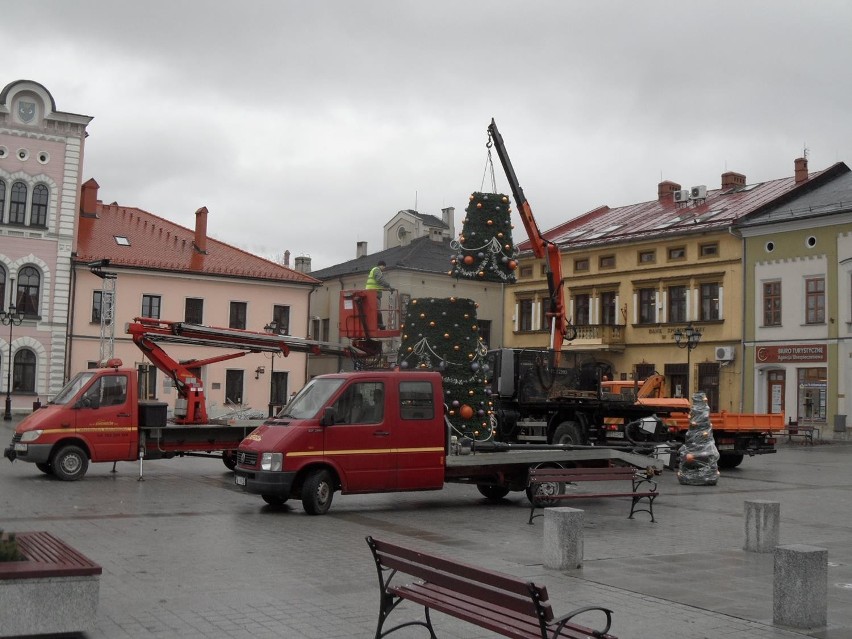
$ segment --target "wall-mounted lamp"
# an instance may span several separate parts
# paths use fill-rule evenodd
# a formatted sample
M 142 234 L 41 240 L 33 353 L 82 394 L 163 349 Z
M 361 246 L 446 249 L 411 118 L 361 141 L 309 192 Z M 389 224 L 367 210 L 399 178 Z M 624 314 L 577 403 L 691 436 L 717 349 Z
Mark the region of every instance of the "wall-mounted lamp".
M 264 373 L 265 373 L 265 367 L 263 366 L 258 366 L 254 372 L 255 372 L 255 380 L 259 379 L 260 375 Z

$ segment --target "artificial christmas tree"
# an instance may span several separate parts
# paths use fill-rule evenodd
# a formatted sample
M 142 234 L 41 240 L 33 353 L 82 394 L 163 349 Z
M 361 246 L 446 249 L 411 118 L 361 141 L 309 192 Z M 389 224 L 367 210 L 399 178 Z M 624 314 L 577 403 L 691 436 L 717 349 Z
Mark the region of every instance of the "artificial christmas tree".
M 686 485 L 716 485 L 719 475 L 718 464 L 719 454 L 715 444 L 712 432 L 712 425 L 709 418 L 709 408 L 705 393 L 700 391 L 694 394 L 690 413 L 689 428 L 685 436 L 685 444 L 679 448 L 678 455 L 679 466 L 677 474 L 679 483 Z
M 469 299 L 452 297 L 448 298 L 413 298 L 408 305 L 401 328 L 402 334 L 398 360 L 400 368 L 404 370 L 434 370 L 441 373 L 449 419 L 457 436 L 470 438 L 477 442 L 491 439 L 493 426 L 490 391 L 484 382 L 489 369 L 485 360 L 487 350 L 480 337 L 475 302 Z
M 456 253 L 451 258 L 452 268 L 449 273 L 453 277 L 482 281 L 489 281 L 507 283 L 515 283 L 515 271 L 517 267 L 516 248 L 513 243 L 509 201 L 507 196 L 495 193 L 474 192 L 470 197 L 460 237 L 451 244 Z

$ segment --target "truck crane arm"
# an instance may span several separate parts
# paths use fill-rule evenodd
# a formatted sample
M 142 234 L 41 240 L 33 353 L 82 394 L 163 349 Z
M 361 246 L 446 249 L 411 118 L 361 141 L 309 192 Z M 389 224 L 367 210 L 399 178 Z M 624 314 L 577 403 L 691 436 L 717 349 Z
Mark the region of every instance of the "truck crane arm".
M 316 354 L 332 354 L 358 357 L 363 355 L 357 347 L 305 339 L 286 335 L 264 333 L 228 328 L 211 327 L 194 324 L 141 317 L 136 317 L 133 322 L 126 325 L 125 332 L 131 335 L 134 342 L 149 358 L 153 364 L 173 381 L 181 403 L 175 409 L 175 422 L 182 424 L 202 424 L 208 421 L 202 382 L 194 371 L 203 366 L 244 356 L 250 353 L 266 352 L 287 355 L 292 351 Z M 160 344 L 165 343 L 236 349 L 234 352 L 207 358 L 178 361 L 168 354 Z
M 563 342 L 568 336 L 568 325 L 563 286 L 561 261 L 558 246 L 544 237 L 537 224 L 530 205 L 520 185 L 508 155 L 502 137 L 497 128 L 494 118 L 488 127 L 489 147 L 493 144 L 505 173 L 535 256 L 544 260 L 549 298 L 549 309 L 546 315 L 550 322 L 550 350 L 559 351 Z

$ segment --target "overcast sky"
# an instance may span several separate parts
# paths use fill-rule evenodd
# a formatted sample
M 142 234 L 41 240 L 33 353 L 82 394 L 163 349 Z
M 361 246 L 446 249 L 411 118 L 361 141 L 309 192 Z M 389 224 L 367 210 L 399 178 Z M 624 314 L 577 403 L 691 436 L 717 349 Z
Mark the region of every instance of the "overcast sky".
M 655 199 L 660 179 L 717 189 L 724 170 L 744 172 L 749 183 L 793 175 L 793 161 L 807 148 L 811 171 L 852 159 L 852 3 L 847 0 L 791 1 L 515 0 L 342 0 L 198 1 L 43 0 L 2 2 L 0 87 L 20 78 L 40 82 L 53 94 L 58 110 L 91 115 L 83 177 L 97 179 L 103 201 L 138 207 L 191 228 L 196 208 L 209 207 L 209 235 L 265 257 L 309 255 L 314 271 L 353 258 L 357 241 L 367 241 L 369 253 L 382 249 L 382 225 L 402 208 L 440 216 L 443 207 L 455 206 L 458 231 L 470 192 L 492 188 L 486 173 L 486 128 L 493 116 L 542 231 L 601 205 L 618 206 Z M 497 190 L 508 194 L 507 183 L 495 155 Z M 525 238 L 516 218 L 515 242 Z

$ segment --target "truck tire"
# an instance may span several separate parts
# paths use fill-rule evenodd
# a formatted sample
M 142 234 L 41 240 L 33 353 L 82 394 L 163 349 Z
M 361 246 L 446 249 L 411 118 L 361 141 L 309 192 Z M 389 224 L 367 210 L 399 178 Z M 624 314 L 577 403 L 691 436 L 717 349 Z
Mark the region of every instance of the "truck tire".
M 559 424 L 554 431 L 551 444 L 564 444 L 583 445 L 585 441 L 580 425 L 576 422 L 572 421 L 566 421 Z
M 281 497 L 276 495 L 266 494 L 262 494 L 261 497 L 265 503 L 271 506 L 278 507 L 283 507 L 287 500 L 287 497 Z
M 42 472 L 48 475 L 53 475 L 53 469 L 50 463 L 36 463 L 36 467 Z
M 78 446 L 74 445 L 67 445 L 58 450 L 54 455 L 50 464 L 56 477 L 63 481 L 74 481 L 82 478 L 85 474 L 87 470 L 89 462 L 86 452 Z
M 317 470 L 308 476 L 303 485 L 302 490 L 302 501 L 303 507 L 307 514 L 312 515 L 321 515 L 326 513 L 329 509 L 332 502 L 334 491 L 331 475 L 327 470 Z
M 237 463 L 235 451 L 222 451 L 222 459 L 224 464 L 229 470 L 233 471 L 236 467 Z
M 510 489 L 506 487 L 493 484 L 477 484 L 477 488 L 480 493 L 489 500 L 494 501 L 498 501 L 504 498 L 510 491 Z
M 721 453 L 718 462 L 718 467 L 724 469 L 730 469 L 738 467 L 742 462 L 744 458 L 744 455 L 740 453 Z

